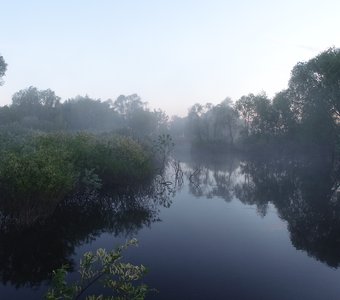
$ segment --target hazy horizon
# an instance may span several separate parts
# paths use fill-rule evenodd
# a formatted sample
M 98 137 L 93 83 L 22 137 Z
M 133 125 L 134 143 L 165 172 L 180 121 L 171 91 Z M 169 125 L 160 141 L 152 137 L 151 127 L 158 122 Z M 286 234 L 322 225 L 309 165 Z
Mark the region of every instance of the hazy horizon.
M 340 295 L 340 36 L 340 0 L 257 1 L 203 0 L 168 1 L 144 0 L 0 1 L 2 32 L 0 36 L 0 299 L 163 299 L 220 299 L 303 300 L 338 299 Z M 127 250 L 138 242 L 140 247 Z
M 20 1 L 2 2 L 2 17 L 1 24 L 4 29 L 0 38 L 0 53 L 8 64 L 8 70 L 4 78 L 5 83 L 0 89 L 0 105 L 10 104 L 13 93 L 30 86 L 35 86 L 40 89 L 52 88 L 63 100 L 86 94 L 92 98 L 115 99 L 122 94 L 128 95 L 136 93 L 153 108 L 161 108 L 169 114 L 185 115 L 189 107 L 196 103 L 211 102 L 215 104 L 228 97 L 236 100 L 243 95 L 264 91 L 271 97 L 277 92 L 286 88 L 292 67 L 298 62 L 308 60 L 327 48 L 340 46 L 340 41 L 337 33 L 340 23 L 337 13 L 340 9 L 340 1 L 301 1 L 297 2 L 247 1 L 236 3 L 228 1 L 177 1 L 165 2 L 103 1 L 99 2 L 81 1 L 50 3 L 42 1 L 18 2 Z

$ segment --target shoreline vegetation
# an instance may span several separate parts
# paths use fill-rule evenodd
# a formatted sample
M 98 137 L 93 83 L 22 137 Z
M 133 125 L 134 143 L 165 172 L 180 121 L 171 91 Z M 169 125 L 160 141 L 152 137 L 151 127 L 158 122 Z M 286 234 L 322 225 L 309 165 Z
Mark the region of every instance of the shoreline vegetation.
M 66 133 L 49 133 L 45 134 L 35 134 L 29 137 L 25 136 L 21 143 L 9 141 L 1 147 L 0 170 L 1 212 L 23 224 L 28 224 L 39 218 L 48 216 L 65 197 L 79 190 L 89 189 L 98 190 L 118 189 L 133 184 L 138 185 L 147 182 L 155 173 L 159 163 L 153 154 L 151 150 L 130 138 L 117 135 L 95 135 L 87 133 L 70 134 Z
M 196 148 L 222 148 L 226 150 L 247 152 L 258 151 L 298 151 L 303 152 L 307 149 L 315 149 L 333 157 L 334 161 L 338 160 L 340 149 L 340 76 L 338 71 L 340 67 L 340 48 L 330 48 L 306 62 L 298 62 L 292 70 L 287 89 L 278 92 L 273 98 L 269 98 L 265 92 L 245 95 L 236 100 L 227 98 L 218 104 L 209 103 L 203 104 L 197 103 L 190 108 L 187 115 L 183 117 L 175 116 L 170 119 L 163 110 L 150 110 L 147 104 L 136 94 L 119 96 L 116 100 L 107 100 L 93 99 L 88 96 L 79 96 L 63 101 L 50 89 L 40 90 L 32 86 L 15 93 L 12 98 L 12 104 L 0 107 L 0 132 L 5 132 L 8 137 L 12 135 L 39 132 L 50 133 L 61 132 L 74 133 L 85 132 L 95 134 L 112 133 L 131 138 L 138 142 L 148 143 L 163 134 L 170 134 L 176 143 L 189 142 Z M 6 64 L 2 58 L 3 70 L 6 70 Z
M 63 102 L 51 89 L 40 90 L 32 86 L 13 94 L 12 104 L 0 107 L 0 229 L 4 232 L 10 228 L 19 231 L 42 224 L 64 205 L 66 201 L 72 202 L 78 194 L 97 195 L 85 198 L 91 202 L 109 198 L 122 192 L 127 194 L 134 190 L 142 189 L 147 190 L 157 176 L 162 175 L 174 144 L 190 143 L 194 149 L 207 149 L 211 151 L 221 147 L 224 152 L 239 153 L 246 155 L 295 155 L 303 158 L 309 155 L 320 157 L 334 169 L 335 190 L 339 187 L 340 148 L 340 49 L 330 48 L 307 62 L 300 62 L 293 68 L 287 89 L 278 93 L 271 99 L 264 93 L 246 95 L 234 102 L 229 98 L 216 105 L 210 104 L 196 104 L 189 109 L 187 116 L 170 118 L 161 110 L 150 110 L 137 94 L 119 96 L 115 101 L 110 99 L 103 101 L 85 96 L 79 96 Z M 4 59 L 0 55 L 0 81 L 5 74 L 7 66 Z M 144 195 L 133 199 L 134 209 L 140 209 L 137 199 L 143 199 Z M 154 217 L 143 215 L 141 223 Z M 58 270 L 61 280 L 66 273 Z M 160 193 L 156 190 L 154 194 L 157 198 Z M 144 297 L 142 288 L 140 300 Z M 102 257 L 108 258 L 100 251 Z

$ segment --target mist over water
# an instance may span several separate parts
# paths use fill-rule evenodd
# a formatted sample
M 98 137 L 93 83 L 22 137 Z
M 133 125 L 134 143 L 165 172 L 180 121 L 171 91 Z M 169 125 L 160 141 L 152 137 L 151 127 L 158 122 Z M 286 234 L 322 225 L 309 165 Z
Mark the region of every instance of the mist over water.
M 86 193 L 72 198 L 59 206 L 52 216 L 43 223 L 23 231 L 15 226 L 3 229 L 1 236 L 1 294 L 18 299 L 26 297 L 36 298 L 44 292 L 51 270 L 66 262 L 76 271 L 79 258 L 84 251 L 101 247 L 111 248 L 130 237 L 137 237 L 140 241 L 140 247 L 127 251 L 126 260 L 147 265 L 150 271 L 144 280 L 160 292 L 150 295 L 150 299 L 195 298 L 199 299 L 231 297 L 239 299 L 251 297 L 258 299 L 336 298 L 339 292 L 338 286 L 340 255 L 340 209 L 333 186 L 332 169 L 322 163 L 322 157 L 312 163 L 304 158 L 276 158 L 244 157 L 219 151 L 212 152 L 192 151 L 187 147 L 179 147 L 173 158 L 179 161 L 183 176 L 182 181 L 176 184 L 174 169 L 170 164 L 162 178 L 172 183 L 165 187 L 158 178 L 149 186 L 128 194 L 124 193 L 113 198 L 100 197 L 99 201 L 94 201 L 99 195 Z M 34 287 L 29 297 L 26 290 L 29 286 Z
M 109 99 L 95 99 L 87 95 L 63 99 L 53 90 L 30 86 L 13 93 L 11 104 L 0 107 L 0 299 L 17 299 L 80 299 L 93 294 L 99 297 L 123 296 L 117 299 L 166 299 L 339 299 L 340 292 L 340 48 L 331 47 L 305 62 L 299 62 L 293 67 L 287 88 L 270 97 L 265 92 L 247 94 L 235 99 L 227 97 L 218 103 L 197 103 L 188 108 L 186 115 L 169 117 L 163 109 L 152 109 L 142 96 L 132 93 Z M 10 66 L 5 57 L 0 56 L 0 85 L 6 84 L 4 80 Z M 139 239 L 139 247 L 126 249 L 125 242 L 136 243 L 133 238 Z

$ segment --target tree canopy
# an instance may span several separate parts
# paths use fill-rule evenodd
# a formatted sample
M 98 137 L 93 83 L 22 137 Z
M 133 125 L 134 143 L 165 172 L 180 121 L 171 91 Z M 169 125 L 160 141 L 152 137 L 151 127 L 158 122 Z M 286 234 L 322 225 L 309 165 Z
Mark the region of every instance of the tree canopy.
M 3 57 L 4 56 L 0 56 L 0 87 L 3 83 L 2 79 L 5 74 L 5 73 L 7 70 L 7 65 Z
M 335 158 L 340 155 L 340 48 L 330 48 L 306 62 L 300 62 L 296 64 L 291 73 L 288 88 L 279 92 L 271 99 L 264 92 L 259 94 L 250 94 L 240 97 L 235 103 L 229 99 L 216 105 L 209 103 L 203 105 L 198 103 L 190 108 L 187 116 L 181 120 L 182 133 L 176 125 L 171 125 L 176 136 L 183 136 L 195 143 L 210 145 L 217 142 L 235 146 L 246 151 L 257 149 L 272 151 L 290 148 L 300 152 L 309 149 L 319 149 Z

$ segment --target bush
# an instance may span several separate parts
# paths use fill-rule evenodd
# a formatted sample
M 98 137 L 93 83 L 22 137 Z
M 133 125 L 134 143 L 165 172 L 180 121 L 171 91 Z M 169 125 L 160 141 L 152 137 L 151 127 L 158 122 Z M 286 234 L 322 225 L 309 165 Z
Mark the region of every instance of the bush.
M 52 144 L 47 143 L 45 139 L 36 139 L 24 147 L 14 150 L 3 151 L 0 161 L 0 189 L 1 193 L 0 200 L 0 206 L 5 213 L 18 217 L 24 222 L 34 219 L 39 215 L 50 212 L 62 198 L 73 188 L 75 180 L 75 174 L 74 169 L 70 160 L 70 153 L 63 147 L 56 147 Z
M 153 168 L 150 154 L 145 151 L 142 146 L 130 138 L 112 135 L 108 136 L 95 136 L 88 134 L 78 134 L 71 142 L 71 149 L 74 162 L 76 168 L 80 174 L 81 179 L 85 169 L 92 170 L 98 176 L 102 183 L 106 186 L 125 185 L 129 183 L 138 182 L 142 181 L 151 175 Z
M 150 154 L 139 144 L 130 138 L 112 135 L 104 136 L 97 136 L 83 133 L 74 135 L 73 134 L 45 134 L 24 136 L 20 138 L 7 138 L 0 150 L 0 209 L 7 215 L 18 217 L 25 222 L 33 221 L 39 216 L 50 213 L 64 196 L 73 190 L 82 187 L 98 189 L 102 187 L 113 187 L 140 183 L 152 175 L 154 168 Z

